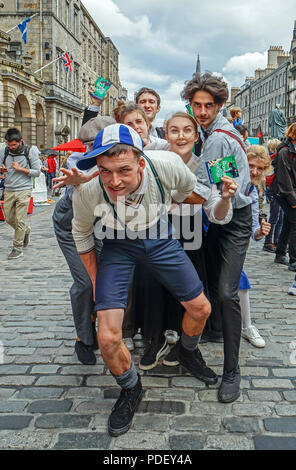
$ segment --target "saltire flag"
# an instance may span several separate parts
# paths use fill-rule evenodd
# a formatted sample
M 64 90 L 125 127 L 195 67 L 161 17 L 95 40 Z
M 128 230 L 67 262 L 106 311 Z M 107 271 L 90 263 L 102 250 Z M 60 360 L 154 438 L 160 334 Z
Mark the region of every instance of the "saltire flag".
M 27 18 L 21 23 L 17 25 L 19 29 L 22 34 L 22 38 L 25 44 L 27 43 L 27 24 L 31 19 L 31 17 Z
M 73 59 L 71 53 L 66 52 L 62 57 L 63 62 L 67 72 L 72 73 L 72 65 Z

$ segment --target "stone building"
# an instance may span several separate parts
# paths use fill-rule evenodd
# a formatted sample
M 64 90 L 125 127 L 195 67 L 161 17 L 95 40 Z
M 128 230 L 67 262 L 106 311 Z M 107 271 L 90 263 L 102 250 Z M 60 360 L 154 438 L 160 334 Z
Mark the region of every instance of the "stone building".
M 296 122 L 296 20 L 294 23 L 294 28 L 290 51 L 290 64 L 288 72 L 288 83 L 287 90 L 288 94 L 287 101 L 287 120 L 289 125 L 294 122 Z
M 126 98 L 128 92 L 121 86 L 118 67 L 119 52 L 111 39 L 105 36 L 80 0 L 41 0 L 29 3 L 24 0 L 6 0 L 4 7 L 1 12 L 0 27 L 1 31 L 7 31 L 25 19 L 36 14 L 27 25 L 27 41 L 26 45 L 21 39 L 21 34 L 18 28 L 10 32 L 11 40 L 8 44 L 7 53 L 10 60 L 21 65 L 27 56 L 27 65 L 30 69 L 32 82 L 37 81 L 39 89 L 31 92 L 44 97 L 39 99 L 37 110 L 34 100 L 30 98 L 30 91 L 24 88 L 23 98 L 19 101 L 19 90 L 10 82 L 10 90 L 9 115 L 13 116 L 17 110 L 31 120 L 31 126 L 37 128 L 31 130 L 31 144 L 38 144 L 40 148 L 48 148 L 76 137 L 80 126 L 84 108 L 90 103 L 88 91 L 91 84 L 95 82 L 97 77 L 101 75 L 111 80 L 112 84 L 108 97 L 103 103 L 101 114 L 111 114 L 117 100 L 122 97 Z M 71 74 L 67 73 L 63 62 L 59 58 L 66 52 L 70 52 L 73 58 Z M 44 134 L 37 130 L 39 120 L 46 123 Z
M 239 91 L 232 93 L 232 101 L 227 105 L 228 114 L 231 107 L 236 106 L 241 107 L 243 114 L 243 121 L 249 131 L 249 134 L 254 136 L 260 124 L 263 133 L 263 137 L 267 138 L 269 134 L 268 119 L 271 112 L 275 107 L 276 104 L 280 104 L 284 113 L 287 114 L 287 76 L 290 60 L 290 54 L 284 51 L 282 46 L 270 46 L 268 53 L 268 61 L 266 69 L 256 69 L 254 77 L 247 77 L 244 84 L 240 87 Z

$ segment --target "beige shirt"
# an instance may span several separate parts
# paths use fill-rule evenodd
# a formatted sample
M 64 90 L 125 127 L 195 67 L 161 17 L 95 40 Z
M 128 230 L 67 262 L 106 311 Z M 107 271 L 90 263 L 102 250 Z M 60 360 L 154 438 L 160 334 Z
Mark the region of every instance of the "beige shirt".
M 95 178 L 88 183 L 78 186 L 73 193 L 73 212 L 72 231 L 77 250 L 81 254 L 91 251 L 94 246 L 93 234 L 94 228 L 94 222 L 97 217 L 101 218 L 105 226 L 117 230 L 122 230 L 126 227 L 133 232 L 140 232 L 154 226 L 162 217 L 166 216 L 173 200 L 177 202 L 183 202 L 192 192 L 196 185 L 196 177 L 177 154 L 167 151 L 145 151 L 145 153 L 152 162 L 156 170 L 164 190 L 164 205 L 162 201 L 160 191 L 157 185 L 156 180 L 148 163 L 146 165 L 145 187 L 142 191 L 143 196 L 138 204 L 127 204 L 125 199 L 114 202 L 109 198 L 115 208 L 118 218 L 115 218 L 112 206 L 106 202 L 98 178 Z

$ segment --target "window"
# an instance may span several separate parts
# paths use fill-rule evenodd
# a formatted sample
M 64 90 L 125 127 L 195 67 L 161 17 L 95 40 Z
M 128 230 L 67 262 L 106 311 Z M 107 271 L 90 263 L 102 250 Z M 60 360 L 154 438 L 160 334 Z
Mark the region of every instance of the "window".
M 57 126 L 62 124 L 62 112 L 57 110 L 56 113 L 56 124 Z

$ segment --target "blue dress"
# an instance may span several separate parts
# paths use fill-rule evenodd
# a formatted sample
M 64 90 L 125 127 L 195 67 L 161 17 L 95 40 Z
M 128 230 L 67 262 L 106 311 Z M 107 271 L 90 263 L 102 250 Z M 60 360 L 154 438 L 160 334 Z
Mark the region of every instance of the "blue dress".
M 254 236 L 256 229 L 260 228 L 259 219 L 259 199 L 257 190 L 254 185 L 251 185 L 250 188 L 248 195 L 251 197 L 252 201 L 252 237 L 254 240 Z M 251 288 L 247 275 L 243 269 L 242 271 L 240 281 L 240 290 L 246 290 Z

